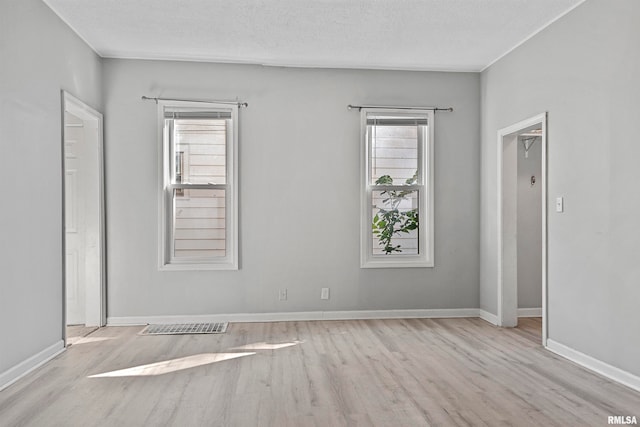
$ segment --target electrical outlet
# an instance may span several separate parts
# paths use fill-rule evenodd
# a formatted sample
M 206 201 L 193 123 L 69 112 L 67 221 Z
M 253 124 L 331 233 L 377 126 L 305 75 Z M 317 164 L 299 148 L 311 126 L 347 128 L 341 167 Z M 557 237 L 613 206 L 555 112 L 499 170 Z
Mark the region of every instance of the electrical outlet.
M 330 299 L 329 298 L 329 288 L 322 288 L 321 291 L 321 299 L 326 300 Z
M 286 288 L 284 289 L 280 289 L 278 294 L 280 302 L 281 301 L 286 301 L 287 299 L 287 290 Z

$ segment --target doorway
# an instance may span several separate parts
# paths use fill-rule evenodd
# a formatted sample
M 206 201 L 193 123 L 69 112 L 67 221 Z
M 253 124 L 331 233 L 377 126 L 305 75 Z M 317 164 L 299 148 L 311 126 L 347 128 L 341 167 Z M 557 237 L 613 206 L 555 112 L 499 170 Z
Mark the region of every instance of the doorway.
M 63 268 L 64 285 L 63 290 L 64 300 L 63 317 L 65 321 L 63 327 L 73 325 L 80 328 L 105 326 L 106 322 L 105 289 L 105 233 L 103 147 L 103 118 L 101 114 L 63 90 L 62 94 L 63 132 L 63 245 L 64 261 Z M 65 345 L 69 343 L 65 332 Z
M 498 326 L 507 327 L 514 327 L 518 325 L 518 316 L 542 316 L 542 344 L 546 346 L 547 334 L 547 280 L 546 276 L 547 264 L 547 220 L 546 193 L 547 118 L 545 113 L 522 121 L 498 131 L 498 204 L 497 208 L 498 224 Z M 519 309 L 519 303 L 529 307 Z M 540 302 L 540 307 L 530 307 Z

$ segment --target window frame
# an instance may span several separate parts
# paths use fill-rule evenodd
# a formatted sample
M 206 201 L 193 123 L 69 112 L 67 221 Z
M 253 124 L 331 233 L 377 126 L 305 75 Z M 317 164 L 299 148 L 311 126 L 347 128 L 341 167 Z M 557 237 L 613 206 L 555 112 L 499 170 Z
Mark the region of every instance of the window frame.
M 238 270 L 238 145 L 238 105 L 209 102 L 168 101 L 158 100 L 158 130 L 160 143 L 159 158 L 159 218 L 158 255 L 159 270 L 164 271 L 187 270 Z M 171 182 L 175 155 L 172 138 L 165 124 L 165 111 L 168 109 L 172 111 L 197 112 L 223 112 L 231 114 L 231 125 L 227 132 L 225 152 L 226 184 L 175 184 Z M 185 190 L 194 189 L 225 189 L 225 257 L 206 257 L 176 258 L 174 254 L 173 224 L 174 218 L 174 202 L 173 193 L 174 189 L 181 189 Z
M 361 238 L 360 246 L 361 262 L 361 268 L 393 268 L 434 267 L 434 137 L 434 111 L 421 109 L 361 108 L 361 117 Z M 410 115 L 415 114 L 425 115 L 427 119 L 427 128 L 423 140 L 423 145 L 418 137 L 418 185 L 402 185 L 385 186 L 373 184 L 371 175 L 372 153 L 371 137 L 367 123 L 368 114 Z M 373 191 L 393 190 L 394 189 L 418 189 L 418 213 L 419 217 L 418 240 L 418 254 L 385 254 L 381 255 L 373 254 L 372 211 L 372 197 Z

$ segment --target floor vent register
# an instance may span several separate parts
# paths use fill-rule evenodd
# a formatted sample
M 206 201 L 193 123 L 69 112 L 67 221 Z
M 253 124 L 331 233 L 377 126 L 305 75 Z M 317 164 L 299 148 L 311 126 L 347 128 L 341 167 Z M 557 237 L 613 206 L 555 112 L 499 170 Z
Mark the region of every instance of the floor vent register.
M 141 331 L 139 335 L 170 335 L 193 334 L 218 334 L 225 333 L 228 326 L 228 322 L 216 322 L 212 323 L 193 323 L 171 324 L 150 324 Z

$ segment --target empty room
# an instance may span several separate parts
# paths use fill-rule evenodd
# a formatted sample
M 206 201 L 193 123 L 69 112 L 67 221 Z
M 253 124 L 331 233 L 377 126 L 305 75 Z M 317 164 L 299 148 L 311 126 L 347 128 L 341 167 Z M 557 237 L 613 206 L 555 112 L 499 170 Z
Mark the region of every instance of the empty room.
M 321 0 L 317 1 L 93 0 L 0 0 L 0 135 L 5 198 L 0 213 L 2 236 L 0 269 L 0 426 L 578 426 L 637 425 L 640 417 L 640 151 L 634 131 L 640 121 L 640 2 L 633 0 Z

